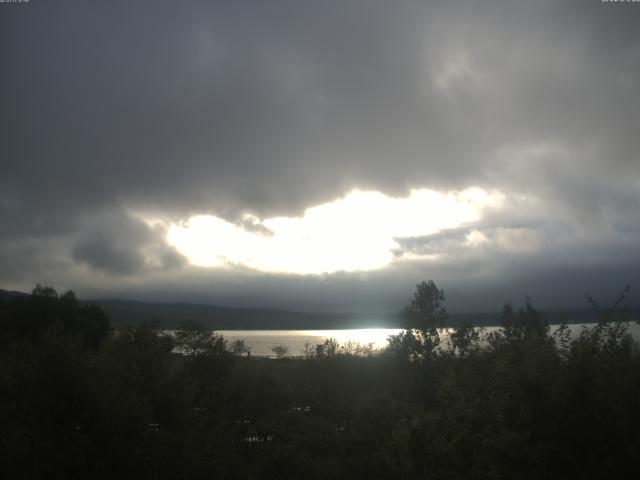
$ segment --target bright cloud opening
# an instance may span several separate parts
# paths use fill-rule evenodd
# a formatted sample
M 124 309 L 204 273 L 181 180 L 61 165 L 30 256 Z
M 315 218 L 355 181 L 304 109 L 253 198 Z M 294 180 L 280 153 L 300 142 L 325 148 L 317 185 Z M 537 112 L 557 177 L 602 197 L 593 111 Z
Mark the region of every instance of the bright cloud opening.
M 354 190 L 342 198 L 307 209 L 301 217 L 276 217 L 261 219 L 249 214 L 245 216 L 244 227 L 211 215 L 195 216 L 180 224 L 172 224 L 168 231 L 168 242 L 189 259 L 192 264 L 205 267 L 218 267 L 238 265 L 262 271 L 303 274 L 315 274 L 342 271 L 363 271 L 381 268 L 391 263 L 400 244 L 395 239 L 430 235 L 444 229 L 457 227 L 465 223 L 480 220 L 483 209 L 501 205 L 503 194 L 471 188 L 460 192 L 441 193 L 426 189 L 412 190 L 407 197 L 394 198 L 378 192 Z

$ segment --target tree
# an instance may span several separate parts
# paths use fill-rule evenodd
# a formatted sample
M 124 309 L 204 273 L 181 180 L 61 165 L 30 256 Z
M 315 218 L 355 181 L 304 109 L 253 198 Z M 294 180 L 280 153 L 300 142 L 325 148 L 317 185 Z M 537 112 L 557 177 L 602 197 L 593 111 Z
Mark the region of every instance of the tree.
M 247 346 L 245 340 L 243 339 L 237 339 L 231 343 L 231 347 L 230 347 L 233 354 L 236 355 L 243 356 L 241 355 L 250 351 L 250 346 Z
M 475 329 L 473 325 L 466 323 L 466 324 L 459 326 L 450 333 L 450 339 L 452 347 L 462 355 L 466 355 L 478 341 L 480 336 L 479 332 Z
M 4 304 L 0 316 L 0 332 L 6 332 L 21 338 L 27 338 L 34 344 L 38 344 L 46 334 L 53 335 L 75 337 L 82 348 L 96 349 L 100 343 L 108 336 L 111 330 L 109 317 L 95 304 L 86 304 L 78 301 L 73 291 L 69 290 L 60 296 L 52 287 L 37 285 L 33 290 L 31 295 L 14 297 Z
M 522 340 L 526 338 L 545 338 L 549 332 L 549 325 L 541 316 L 538 311 L 534 308 L 529 297 L 526 297 L 523 306 L 516 312 L 511 304 L 505 304 L 503 310 L 501 322 L 505 337 L 512 340 Z
M 449 316 L 446 310 L 441 304 L 445 301 L 444 291 L 438 288 L 433 280 L 429 280 L 417 284 L 416 290 L 409 306 L 404 309 L 403 314 L 404 326 L 406 330 L 411 331 L 418 341 L 415 343 L 421 351 L 412 353 L 419 353 L 423 355 L 430 355 L 437 349 L 440 343 L 440 338 L 438 329 L 444 328 Z
M 274 354 L 279 358 L 281 358 L 285 356 L 288 352 L 289 351 L 288 347 L 287 347 L 283 345 L 276 345 L 271 348 L 271 349 Z
M 176 345 L 185 352 L 194 356 L 201 355 L 217 356 L 222 355 L 226 352 L 226 342 L 222 336 L 207 328 L 198 322 L 188 321 L 181 323 L 180 329 L 176 332 L 175 337 Z
M 323 344 L 317 344 L 316 349 L 315 356 L 319 358 L 332 357 L 337 356 L 339 344 L 335 338 L 327 338 Z

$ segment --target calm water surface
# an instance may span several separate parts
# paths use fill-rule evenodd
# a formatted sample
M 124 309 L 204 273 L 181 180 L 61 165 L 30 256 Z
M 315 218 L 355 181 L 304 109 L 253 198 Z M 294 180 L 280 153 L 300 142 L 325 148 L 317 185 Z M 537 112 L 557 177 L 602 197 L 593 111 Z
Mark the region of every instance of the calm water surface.
M 402 329 L 373 328 L 375 329 L 318 330 L 223 330 L 217 331 L 230 343 L 238 339 L 244 340 L 254 356 L 274 356 L 272 350 L 274 346 L 281 345 L 287 347 L 289 356 L 299 356 L 303 354 L 306 344 L 316 345 L 322 343 L 327 339 L 334 338 L 341 344 L 349 342 L 357 342 L 364 345 L 371 344 L 374 348 L 379 349 L 386 347 L 388 337 L 399 333 Z M 640 325 L 631 322 L 627 328 L 636 341 L 640 341 Z M 591 327 L 595 324 L 571 324 L 570 328 L 573 336 L 577 335 L 585 328 Z M 488 327 L 484 330 L 488 333 L 498 329 L 498 327 Z M 551 325 L 551 333 L 557 329 L 557 325 Z M 446 339 L 447 333 L 442 336 Z
M 321 343 L 330 338 L 334 338 L 341 344 L 348 342 L 357 342 L 363 345 L 372 344 L 374 348 L 379 349 L 386 347 L 388 337 L 399 333 L 402 329 L 391 329 L 378 328 L 374 329 L 313 330 L 225 330 L 217 331 L 230 343 L 239 339 L 244 340 L 254 356 L 273 356 L 272 348 L 278 344 L 287 347 L 289 356 L 297 356 L 302 355 L 305 349 L 305 343 L 314 346 Z

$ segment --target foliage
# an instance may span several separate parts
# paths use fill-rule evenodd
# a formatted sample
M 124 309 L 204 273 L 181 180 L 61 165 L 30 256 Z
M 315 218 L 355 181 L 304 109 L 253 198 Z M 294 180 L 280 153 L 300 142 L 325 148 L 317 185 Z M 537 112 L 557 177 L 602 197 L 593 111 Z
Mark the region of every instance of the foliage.
M 241 356 L 242 354 L 250 352 L 251 347 L 247 346 L 245 340 L 241 339 L 237 339 L 231 344 L 230 348 L 233 354 L 236 355 Z
M 283 345 L 276 345 L 271 348 L 271 351 L 279 358 L 281 358 L 285 356 L 289 351 L 288 347 L 287 347 Z
M 470 326 L 451 331 L 448 342 L 425 347 L 425 339 L 444 338 L 443 294 L 430 282 L 415 295 L 407 330 L 391 338 L 386 352 L 376 353 L 370 345 L 340 344 L 332 338 L 317 346 L 308 345 L 306 358 L 279 360 L 234 357 L 222 337 L 196 324 L 186 324 L 174 335 L 163 334 L 150 325 L 121 329 L 87 342 L 94 312 L 42 286 L 32 298 L 0 302 L 0 469 L 6 478 L 254 479 L 259 478 L 307 479 L 480 478 L 637 478 L 640 449 L 640 350 L 627 331 L 625 322 L 614 322 L 609 315 L 594 327 L 569 337 L 566 324 L 553 332 L 527 298 L 521 308 L 505 307 L 502 328 L 489 336 Z
M 411 331 L 412 338 L 407 338 L 405 344 L 409 348 L 416 348 L 409 353 L 416 355 L 430 356 L 435 353 L 440 344 L 440 335 L 439 330 L 445 327 L 449 316 L 442 304 L 445 299 L 443 290 L 439 289 L 433 280 L 420 282 L 416 287 L 413 299 L 403 312 L 405 330 Z
M 510 304 L 505 305 L 503 311 L 501 324 L 503 328 L 505 337 L 510 340 L 518 341 L 528 337 L 544 338 L 549 332 L 549 326 L 532 305 L 531 300 L 527 297 L 522 307 L 516 312 Z
M 182 351 L 191 355 L 219 355 L 225 353 L 227 350 L 226 340 L 221 336 L 206 328 L 200 323 L 193 322 L 182 322 L 180 329 L 176 331 L 175 336 L 176 346 Z
M 354 341 L 348 341 L 341 344 L 334 338 L 328 338 L 322 343 L 314 346 L 307 343 L 302 353 L 305 358 L 325 359 L 330 358 L 343 357 L 366 358 L 375 356 L 377 352 L 374 347 L 373 343 L 364 344 Z
M 92 304 L 82 304 L 77 300 L 73 291 L 68 291 L 60 296 L 53 288 L 37 285 L 30 296 L 22 297 L 15 297 L 0 303 L 0 334 L 5 340 L 20 339 L 25 339 L 37 345 L 47 335 L 74 337 L 76 342 L 80 344 L 82 348 L 90 348 L 94 349 L 106 338 L 110 331 L 110 321 L 100 308 Z
M 335 357 L 338 352 L 339 344 L 335 338 L 326 339 L 324 343 L 316 345 L 315 354 L 316 358 Z
M 468 323 L 453 330 L 449 336 L 452 348 L 461 355 L 465 355 L 477 345 L 480 337 L 480 331 Z

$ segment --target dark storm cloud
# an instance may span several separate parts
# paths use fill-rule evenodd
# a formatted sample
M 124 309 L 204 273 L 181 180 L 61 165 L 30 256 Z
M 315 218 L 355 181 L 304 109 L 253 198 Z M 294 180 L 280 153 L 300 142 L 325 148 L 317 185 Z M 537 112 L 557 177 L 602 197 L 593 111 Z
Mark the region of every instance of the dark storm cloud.
M 73 259 L 87 264 L 96 269 L 118 274 L 133 274 L 143 269 L 145 262 L 142 247 L 151 240 L 151 233 L 149 228 L 141 222 L 136 222 L 129 218 L 113 218 L 112 214 L 105 218 L 94 219 L 93 225 L 86 229 L 82 237 L 73 248 L 72 253 Z
M 81 237 L 76 240 L 71 253 L 73 259 L 86 264 L 95 270 L 118 275 L 129 275 L 146 273 L 148 269 L 173 269 L 182 265 L 185 259 L 172 248 L 167 245 L 161 240 L 163 231 L 155 231 L 142 221 L 131 217 L 122 212 L 110 212 L 87 219 L 83 225 Z
M 268 2 L 90 2 L 33 0 L 27 4 L 0 4 L 0 137 L 0 258 L 3 282 L 33 282 L 48 278 L 81 282 L 95 291 L 113 292 L 123 277 L 137 278 L 150 291 L 169 291 L 179 277 L 185 289 L 208 291 L 209 276 L 226 279 L 226 298 L 235 298 L 229 272 L 198 274 L 163 242 L 163 229 L 155 230 L 134 217 L 136 212 L 178 220 L 195 213 L 214 213 L 252 228 L 252 221 L 240 220 L 244 211 L 260 215 L 299 214 L 306 207 L 334 199 L 356 186 L 404 196 L 409 187 L 464 188 L 474 185 L 503 191 L 510 206 L 474 225 L 426 239 L 402 239 L 403 252 L 442 254 L 441 264 L 401 262 L 388 271 L 368 274 L 380 291 L 403 275 L 402 286 L 427 276 L 465 283 L 461 272 L 497 287 L 512 278 L 538 278 L 541 257 L 551 259 L 544 273 L 555 279 L 558 271 L 590 264 L 596 272 L 608 272 L 601 284 L 640 260 L 636 245 L 640 228 L 640 163 L 637 133 L 640 122 L 640 6 L 594 2 L 390 2 L 386 1 Z M 277 276 L 248 280 L 259 299 L 285 298 L 290 281 Z M 372 284 L 357 275 L 345 277 L 326 293 L 366 291 Z M 537 252 L 508 250 L 523 232 L 539 240 Z M 494 243 L 470 250 L 464 240 L 475 228 Z M 300 286 L 314 291 L 316 283 Z M 312 295 L 300 294 L 311 305 Z

